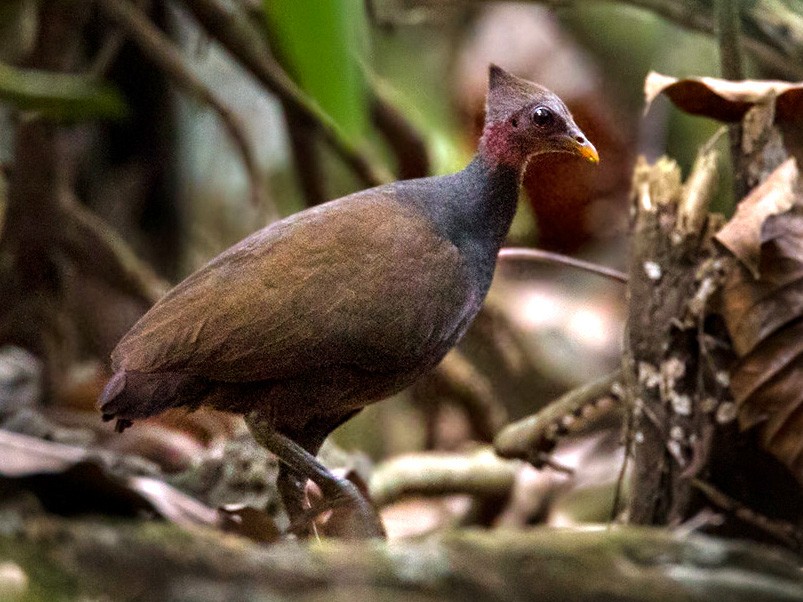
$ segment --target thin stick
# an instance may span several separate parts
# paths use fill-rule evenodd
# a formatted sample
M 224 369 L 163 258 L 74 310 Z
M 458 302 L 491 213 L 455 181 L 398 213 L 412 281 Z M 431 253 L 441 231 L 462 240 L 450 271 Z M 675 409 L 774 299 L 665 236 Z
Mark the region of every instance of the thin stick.
M 97 5 L 109 19 L 118 25 L 132 41 L 138 45 L 145 56 L 166 73 L 177 86 L 209 106 L 217 113 L 241 157 L 250 183 L 252 200 L 256 206 L 267 206 L 266 197 L 266 184 L 243 126 L 238 117 L 225 106 L 212 92 L 186 65 L 178 50 L 172 43 L 147 17 L 143 12 L 129 2 L 116 0 L 96 0 Z
M 387 99 L 382 96 L 381 87 L 377 85 L 374 90 L 370 108 L 372 122 L 384 138 L 395 157 L 397 165 L 396 172 L 399 180 L 423 177 L 428 175 L 430 167 L 426 144 L 417 130 L 401 112 Z
M 326 189 L 323 167 L 315 128 L 310 126 L 308 121 L 300 117 L 291 106 L 283 103 L 283 110 L 288 134 L 289 144 L 295 167 L 295 173 L 307 207 L 312 207 L 323 203 L 329 199 Z
M 634 408 L 635 404 L 634 397 L 635 386 L 634 379 L 633 358 L 628 348 L 625 348 L 622 364 L 622 384 L 616 383 L 612 386 L 611 395 L 623 404 L 625 409 L 625 419 L 623 425 L 623 443 L 624 451 L 621 468 L 618 472 L 611 511 L 611 523 L 616 522 L 619 518 L 623 504 L 625 480 L 627 476 L 629 461 L 633 454 L 634 436 Z M 629 328 L 625 324 L 625 332 L 621 340 L 629 341 Z
M 122 32 L 118 30 L 113 31 L 107 32 L 99 50 L 96 54 L 91 65 L 87 70 L 89 77 L 99 80 L 105 76 L 111 67 L 124 43 L 125 37 Z
M 170 288 L 168 284 L 156 275 L 150 267 L 138 258 L 135 254 L 108 224 L 75 200 L 64 204 L 65 222 L 58 232 L 59 245 L 67 255 L 74 259 L 76 265 L 81 266 L 81 270 L 93 275 L 132 297 L 140 299 L 150 305 L 154 304 Z
M 743 79 L 743 72 L 740 39 L 740 19 L 738 2 L 733 0 L 717 0 L 717 34 L 719 41 L 721 73 L 725 79 L 738 80 Z
M 803 533 L 794 524 L 783 521 L 775 520 L 758 513 L 714 487 L 714 486 L 699 479 L 692 479 L 692 485 L 706 496 L 708 500 L 720 508 L 731 513 L 739 519 L 771 535 L 797 551 L 803 550 Z
M 716 30 L 719 46 L 721 74 L 724 79 L 737 81 L 743 79 L 743 72 L 740 41 L 740 18 L 738 0 L 715 0 L 717 25 Z M 733 175 L 733 189 L 735 202 L 739 202 L 747 193 L 747 177 L 742 150 L 742 123 L 735 123 L 728 126 L 729 143 Z
M 627 283 L 629 278 L 625 273 L 614 269 L 564 255 L 539 249 L 510 247 L 501 249 L 498 255 L 499 259 L 518 259 L 563 265 L 575 268 L 599 275 L 620 282 Z
M 568 392 L 534 414 L 506 426 L 495 438 L 493 443 L 497 454 L 504 458 L 516 458 L 530 460 L 541 451 L 542 444 L 554 439 L 552 431 L 559 427 L 564 417 L 577 414 L 583 407 L 596 402 L 610 393 L 612 387 L 622 376 L 622 370 L 618 369 L 610 374 Z

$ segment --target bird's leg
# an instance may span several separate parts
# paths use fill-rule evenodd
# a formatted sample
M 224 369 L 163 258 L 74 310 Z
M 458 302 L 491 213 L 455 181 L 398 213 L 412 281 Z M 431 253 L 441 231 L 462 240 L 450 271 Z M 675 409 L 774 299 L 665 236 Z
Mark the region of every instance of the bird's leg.
M 311 479 L 320 489 L 325 499 L 336 503 L 341 501 L 350 505 L 356 518 L 354 536 L 360 538 L 383 538 L 385 534 L 381 521 L 375 510 L 351 481 L 335 476 L 328 470 L 308 451 L 288 437 L 276 431 L 270 423 L 261 419 L 257 413 L 252 413 L 246 416 L 246 422 L 257 442 L 276 455 L 282 463 L 288 467 L 288 472 L 304 479 Z M 291 494 L 291 489 L 296 492 L 295 485 L 289 485 L 290 477 L 286 477 L 287 494 Z M 296 509 L 300 507 L 300 497 L 296 497 L 297 501 L 290 502 Z M 288 508 L 288 512 L 295 511 Z M 286 493 L 282 491 L 283 498 Z
M 309 512 L 304 506 L 306 478 L 300 476 L 291 470 L 283 461 L 280 465 L 277 480 L 277 488 L 281 496 L 290 524 L 290 531 L 300 535 L 308 535 Z

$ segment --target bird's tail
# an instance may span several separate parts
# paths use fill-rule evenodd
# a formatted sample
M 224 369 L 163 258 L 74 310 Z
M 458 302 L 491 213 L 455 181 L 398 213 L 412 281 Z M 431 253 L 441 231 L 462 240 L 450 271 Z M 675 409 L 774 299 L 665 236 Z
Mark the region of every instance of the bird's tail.
M 207 391 L 208 385 L 203 379 L 189 375 L 177 373 L 145 373 L 121 370 L 113 375 L 106 385 L 99 398 L 98 405 L 104 421 L 116 420 L 115 430 L 120 433 L 132 425 L 134 420 L 150 417 L 173 407 L 186 407 L 190 409 L 196 409 Z

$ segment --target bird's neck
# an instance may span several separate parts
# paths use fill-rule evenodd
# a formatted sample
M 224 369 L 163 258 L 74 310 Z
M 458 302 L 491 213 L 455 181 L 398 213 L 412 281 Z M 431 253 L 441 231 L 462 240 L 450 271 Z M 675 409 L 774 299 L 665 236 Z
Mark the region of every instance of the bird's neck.
M 494 255 L 504 241 L 516 210 L 521 176 L 520 170 L 511 165 L 494 161 L 486 156 L 481 149 L 466 168 L 453 176 L 459 196 L 452 196 L 452 210 L 456 214 L 454 221 L 455 227 L 451 237 L 457 246 L 461 247 L 461 242 L 482 240 L 492 246 Z
M 494 270 L 497 253 L 508 231 L 516 209 L 521 171 L 515 167 L 495 162 L 480 151 L 466 168 L 456 174 L 403 183 L 404 197 L 416 204 L 421 212 L 426 215 L 436 228 L 460 250 L 467 262 L 476 272 L 478 283 L 483 289 L 489 285 Z

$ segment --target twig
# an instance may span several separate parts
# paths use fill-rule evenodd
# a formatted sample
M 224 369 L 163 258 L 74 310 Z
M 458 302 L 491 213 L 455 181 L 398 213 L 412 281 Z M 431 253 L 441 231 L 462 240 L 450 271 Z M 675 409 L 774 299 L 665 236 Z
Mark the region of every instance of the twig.
M 249 180 L 253 202 L 257 206 L 267 206 L 266 197 L 266 182 L 257 162 L 251 145 L 240 121 L 186 65 L 180 53 L 170 41 L 147 17 L 144 13 L 127 1 L 111 0 L 95 0 L 97 5 L 109 19 L 116 23 L 140 48 L 144 55 L 165 72 L 175 84 L 191 95 L 211 107 L 217 114 L 240 154 Z
M 798 551 L 803 550 L 803 533 L 791 523 L 772 519 L 753 510 L 719 490 L 712 485 L 699 479 L 692 479 L 692 485 L 701 492 L 714 504 L 720 508 L 732 513 L 735 517 L 769 534 L 783 542 L 791 548 Z
M 425 143 L 417 131 L 412 125 L 389 100 L 383 98 L 379 90 L 374 90 L 370 108 L 372 121 L 387 143 L 396 158 L 398 179 L 409 179 L 423 177 L 429 173 L 429 160 Z
M 501 249 L 498 255 L 499 259 L 521 259 L 569 266 L 621 282 L 628 283 L 628 276 L 620 271 L 610 268 L 564 255 L 539 249 L 509 247 Z
M 104 37 L 99 48 L 87 70 L 88 77 L 95 79 L 101 79 L 106 76 L 114 61 L 117 57 L 125 41 L 125 35 L 120 29 L 116 28 L 112 30 L 104 32 Z M 130 0 L 134 5 L 144 12 L 148 12 L 151 5 L 151 0 Z
M 743 79 L 743 73 L 740 40 L 740 17 L 738 0 L 716 0 L 716 14 L 717 26 L 716 30 L 719 46 L 721 74 L 724 79 L 737 81 Z M 733 174 L 733 190 L 736 203 L 747 194 L 747 180 L 742 149 L 742 132 L 743 128 L 741 122 L 728 125 L 729 144 Z
M 632 354 L 630 348 L 625 348 L 623 352 L 622 365 L 622 383 L 615 383 L 612 387 L 612 396 L 625 406 L 625 417 L 622 427 L 622 442 L 624 449 L 622 464 L 618 473 L 615 488 L 611 511 L 611 522 L 617 521 L 623 508 L 624 491 L 629 462 L 633 454 L 634 436 L 635 403 L 634 394 L 636 390 Z M 622 339 L 629 340 L 629 327 L 626 323 Z
M 323 139 L 367 186 L 373 186 L 393 180 L 391 174 L 382 166 L 374 161 L 368 153 L 359 148 L 344 136 L 332 119 L 304 94 L 269 53 L 260 34 L 244 15 L 235 9 L 227 10 L 216 0 L 183 0 L 188 9 L 207 32 L 220 43 L 271 92 L 296 111 L 298 115 L 316 127 Z
M 125 37 L 120 30 L 114 30 L 106 33 L 103 41 L 90 66 L 87 70 L 89 77 L 93 79 L 101 79 L 106 75 L 124 43 Z
M 740 37 L 740 17 L 738 0 L 716 0 L 717 34 L 719 45 L 721 72 L 723 78 L 731 80 L 739 80 L 743 79 Z
M 621 368 L 597 380 L 568 392 L 535 414 L 508 425 L 494 439 L 494 448 L 501 457 L 525 459 L 531 461 L 538 458 L 538 453 L 544 451 L 545 446 L 550 447 L 554 445 L 556 437 L 567 430 L 566 417 L 570 420 L 577 415 L 587 406 L 596 402 L 610 393 L 612 387 L 622 376 Z
M 370 494 L 373 501 L 379 506 L 387 505 L 405 496 L 420 495 L 430 496 L 458 494 L 468 494 L 480 497 L 498 497 L 511 492 L 520 463 L 499 459 L 489 447 L 482 447 L 476 451 L 465 454 L 427 452 L 399 456 L 382 464 L 375 470 L 370 483 Z
M 424 398 L 420 402 L 421 406 L 430 407 L 434 397 L 445 397 L 458 405 L 465 413 L 475 437 L 480 441 L 490 442 L 498 430 L 507 420 L 506 410 L 497 397 L 488 379 L 458 350 L 452 350 L 433 371 L 414 386 L 414 391 Z
M 319 150 L 316 145 L 317 139 L 314 128 L 310 127 L 309 122 L 299 116 L 292 107 L 283 102 L 285 121 L 287 128 L 291 151 L 295 165 L 295 173 L 307 207 L 312 207 L 320 204 L 328 200 Z
M 65 213 L 64 223 L 58 234 L 60 247 L 72 258 L 80 270 L 89 272 L 123 292 L 152 305 L 169 289 L 169 285 L 158 277 L 147 264 L 141 261 L 105 222 L 77 202 L 70 202 L 63 205 L 62 209 Z

